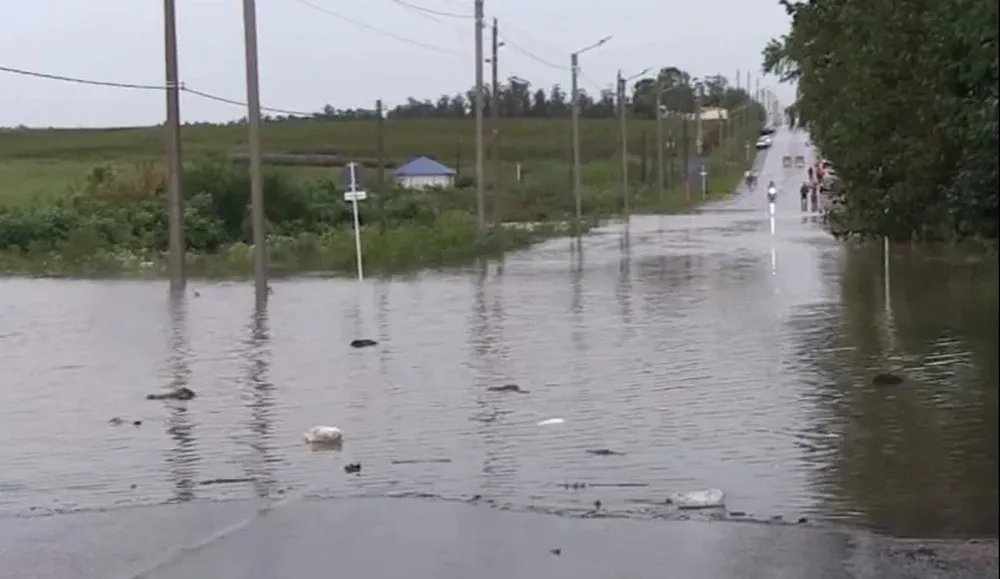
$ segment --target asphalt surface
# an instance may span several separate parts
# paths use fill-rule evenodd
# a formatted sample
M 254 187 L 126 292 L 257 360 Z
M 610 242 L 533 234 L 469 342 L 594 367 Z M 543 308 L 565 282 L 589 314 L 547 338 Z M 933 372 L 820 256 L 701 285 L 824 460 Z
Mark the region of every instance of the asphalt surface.
M 0 527 L 0 575 L 5 579 L 107 579 L 133 577 L 153 579 L 268 579 L 328 576 L 429 579 L 502 578 L 617 578 L 636 577 L 803 579 L 959 579 L 997 576 L 996 542 L 919 542 L 887 539 L 865 532 L 797 525 L 706 521 L 669 521 L 565 517 L 539 513 L 505 511 L 485 505 L 427 499 L 359 498 L 355 499 L 295 500 L 268 506 L 247 502 L 156 506 L 2 521 Z

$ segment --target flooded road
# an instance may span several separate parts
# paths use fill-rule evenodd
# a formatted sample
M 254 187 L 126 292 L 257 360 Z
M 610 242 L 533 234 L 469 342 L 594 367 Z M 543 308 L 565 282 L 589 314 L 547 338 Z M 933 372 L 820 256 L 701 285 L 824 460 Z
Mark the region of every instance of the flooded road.
M 844 521 L 903 536 L 997 535 L 997 263 L 907 247 L 892 248 L 887 271 L 880 246 L 846 247 L 825 235 L 815 217 L 801 214 L 797 194 L 803 171 L 781 169 L 781 155 L 806 150 L 804 135 L 781 133 L 762 165 L 761 188 L 690 216 L 634 217 L 629 228 L 609 224 L 576 244 L 563 238 L 479 267 L 384 281 L 309 279 L 276 281 L 267 316 L 255 315 L 251 285 L 192 281 L 187 297 L 171 301 L 164 283 L 4 279 L 0 285 L 0 512 L 4 516 L 129 505 L 260 497 L 425 494 L 454 498 L 478 495 L 502 505 L 556 512 L 586 512 L 598 498 L 607 511 L 638 517 L 656 516 L 667 493 L 709 487 L 723 488 L 731 511 Z M 303 430 L 319 424 L 338 425 L 346 434 L 342 450 L 312 451 L 302 440 Z M 149 401 L 144 396 L 184 385 L 199 394 L 191 401 Z M 767 211 L 763 185 L 772 178 L 783 188 L 773 216 Z M 902 386 L 874 387 L 870 378 L 886 370 L 906 377 Z M 379 346 L 357 350 L 347 346 L 355 338 L 375 339 Z M 364 466 L 359 476 L 345 474 L 343 466 L 356 461 Z M 488 391 L 514 383 L 529 393 Z M 623 454 L 592 454 L 602 448 Z M 537 425 L 554 417 L 562 424 Z

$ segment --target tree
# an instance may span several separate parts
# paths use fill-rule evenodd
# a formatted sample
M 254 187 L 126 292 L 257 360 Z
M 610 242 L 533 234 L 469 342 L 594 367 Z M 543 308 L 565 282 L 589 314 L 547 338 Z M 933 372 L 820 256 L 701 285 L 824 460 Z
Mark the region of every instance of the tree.
M 997 105 L 998 101 L 997 0 L 841 0 L 837 3 L 781 1 L 793 21 L 790 34 L 770 42 L 764 50 L 765 70 L 797 84 L 796 121 L 810 128 L 813 140 L 835 163 L 845 191 L 841 207 L 830 216 L 835 231 L 841 234 L 878 234 L 902 238 L 997 237 Z

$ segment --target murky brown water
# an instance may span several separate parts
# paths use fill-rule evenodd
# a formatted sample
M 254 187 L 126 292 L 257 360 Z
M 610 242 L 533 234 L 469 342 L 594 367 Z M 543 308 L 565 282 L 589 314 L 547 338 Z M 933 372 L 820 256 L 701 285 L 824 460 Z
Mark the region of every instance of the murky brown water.
M 784 195 L 773 220 L 762 210 L 759 193 L 697 215 L 634 218 L 627 242 L 617 226 L 585 238 L 579 251 L 562 239 L 483 267 L 388 281 L 279 280 L 266 317 L 253 314 L 252 287 L 242 283 L 193 283 L 188 298 L 173 303 L 162 283 L 6 279 L 0 284 L 0 514 L 11 515 L 128 504 L 264 496 L 423 493 L 457 497 L 479 494 L 505 504 L 557 510 L 587 507 L 597 498 L 610 510 L 643 516 L 670 491 L 722 487 L 732 510 L 844 520 L 903 535 L 995 535 L 997 531 L 997 264 L 894 248 L 886 288 L 881 247 L 849 248 L 837 244 L 798 211 L 798 200 Z M 315 452 L 302 443 L 302 431 L 316 424 L 338 424 L 347 434 L 342 451 Z M 146 401 L 145 394 L 183 384 L 199 392 L 190 402 Z M 869 378 L 882 369 L 906 375 L 905 385 L 875 389 Z M 796 180 L 770 158 L 764 168 L 791 190 Z M 637 483 L 646 487 L 566 489 L 559 485 Z M 486 387 L 515 382 L 531 394 L 492 393 Z M 353 351 L 347 343 L 356 336 L 377 339 L 377 348 Z M 108 424 L 112 416 L 143 420 L 140 426 Z M 602 447 L 620 451 L 623 456 L 595 456 L 585 451 Z M 361 461 L 362 476 L 347 476 L 343 464 Z M 199 484 L 217 478 L 251 478 L 247 483 Z M 557 416 L 566 423 L 542 428 L 537 422 Z M 447 462 L 393 464 L 413 459 L 451 459 Z M 774 147 L 801 145 L 789 135 Z

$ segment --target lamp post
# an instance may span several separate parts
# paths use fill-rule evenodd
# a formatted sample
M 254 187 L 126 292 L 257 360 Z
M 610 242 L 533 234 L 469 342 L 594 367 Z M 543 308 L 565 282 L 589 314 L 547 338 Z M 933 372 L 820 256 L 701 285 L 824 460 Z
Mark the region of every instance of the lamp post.
M 575 208 L 575 233 L 579 234 L 579 228 L 582 217 L 580 154 L 579 135 L 579 93 L 578 89 L 579 55 L 587 51 L 601 46 L 611 39 L 611 36 L 606 36 L 598 41 L 572 53 L 571 58 L 571 109 L 573 153 L 573 188 Z

